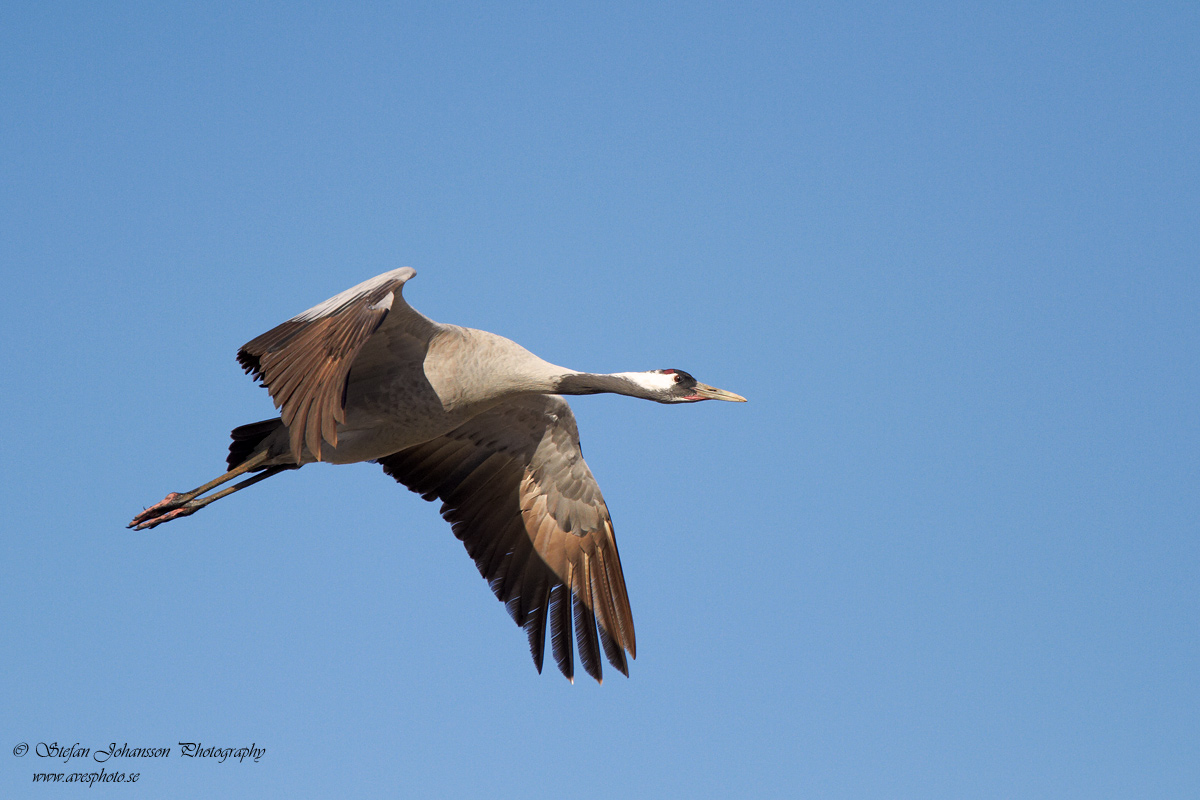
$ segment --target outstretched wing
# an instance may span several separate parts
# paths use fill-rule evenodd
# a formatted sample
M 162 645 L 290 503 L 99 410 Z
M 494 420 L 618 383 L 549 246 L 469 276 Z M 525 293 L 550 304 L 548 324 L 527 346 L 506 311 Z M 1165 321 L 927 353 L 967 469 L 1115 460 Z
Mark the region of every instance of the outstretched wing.
M 552 653 L 562 673 L 573 682 L 572 619 L 582 667 L 599 682 L 602 677 L 600 648 L 614 667 L 628 676 L 626 654 L 636 657 L 634 627 L 610 517 L 595 479 L 582 458 L 574 415 L 561 396 L 533 395 L 515 398 L 478 416 L 448 434 L 378 460 L 385 472 L 428 500 L 442 499 L 442 512 L 498 598 L 505 603 L 514 620 L 526 630 L 535 666 L 542 670 L 547 622 L 551 633 Z
M 323 440 L 336 447 L 337 442 L 337 423 L 345 421 L 345 390 L 348 375 L 357 353 L 389 314 L 417 314 L 402 301 L 401 286 L 415 275 L 415 270 L 406 267 L 383 274 L 362 283 L 294 317 L 242 346 L 237 357 L 243 368 L 267 388 L 290 434 L 291 451 L 299 463 L 303 445 L 319 460 Z

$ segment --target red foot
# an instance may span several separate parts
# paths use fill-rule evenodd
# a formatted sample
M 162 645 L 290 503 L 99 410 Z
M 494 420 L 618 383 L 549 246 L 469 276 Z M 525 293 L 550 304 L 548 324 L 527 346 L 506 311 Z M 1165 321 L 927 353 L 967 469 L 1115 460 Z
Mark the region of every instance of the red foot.
M 182 507 L 169 511 L 151 519 L 141 522 L 135 525 L 130 524 L 136 530 L 148 530 L 162 523 L 178 518 L 190 515 L 200 508 L 192 505 L 190 502 Z
M 163 522 L 193 513 L 195 509 L 188 509 L 186 505 L 178 507 L 177 499 L 183 496 L 179 493 L 171 492 L 163 500 L 148 508 L 133 518 L 127 527 L 137 530 L 143 530 L 151 528 Z

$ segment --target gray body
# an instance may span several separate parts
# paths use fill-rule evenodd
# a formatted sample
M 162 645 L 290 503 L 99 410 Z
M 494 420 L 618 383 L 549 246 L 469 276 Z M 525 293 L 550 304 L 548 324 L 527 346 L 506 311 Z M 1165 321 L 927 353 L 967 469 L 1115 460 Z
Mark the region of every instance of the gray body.
M 233 429 L 227 473 L 188 493 L 171 495 L 135 517 L 129 526 L 142 530 L 193 513 L 214 501 L 271 476 L 318 460 L 338 464 L 377 460 L 388 474 L 428 500 L 442 499 L 442 512 L 492 588 L 527 634 L 535 665 L 541 670 L 547 630 L 559 670 L 573 680 L 573 639 L 586 672 L 601 680 L 601 652 L 618 670 L 628 675 L 626 655 L 636 655 L 633 622 L 610 517 L 596 481 L 582 457 L 575 420 L 562 394 L 619 393 L 665 403 L 685 403 L 708 399 L 744 401 L 740 396 L 708 386 L 677 370 L 606 374 L 583 373 L 550 364 L 509 339 L 488 332 L 437 323 L 414 311 L 403 299 L 401 289 L 416 271 L 406 267 L 370 279 L 285 322 L 241 347 L 237 359 L 268 389 L 281 417 Z M 258 474 L 220 491 L 205 493 L 250 471 Z
M 350 372 L 345 397 L 345 422 L 337 425 L 337 445 L 322 444 L 321 461 L 338 464 L 372 461 L 442 435 L 504 401 L 520 395 L 550 392 L 558 379 L 571 372 L 544 361 L 511 340 L 489 332 L 433 322 L 409 309 L 409 314 L 397 314 L 394 306 L 388 318 L 362 348 Z M 267 464 L 296 463 L 288 448 L 287 429 L 282 429 L 267 442 L 273 458 Z M 300 464 L 317 460 L 307 447 L 303 448 Z

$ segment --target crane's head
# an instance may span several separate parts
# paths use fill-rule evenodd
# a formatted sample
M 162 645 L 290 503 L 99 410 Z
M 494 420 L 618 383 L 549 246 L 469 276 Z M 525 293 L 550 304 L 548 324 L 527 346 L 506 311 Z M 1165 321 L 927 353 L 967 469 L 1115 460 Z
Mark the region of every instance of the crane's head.
M 727 391 L 699 382 L 691 375 L 683 370 L 669 369 L 661 369 L 641 374 L 646 376 L 643 385 L 650 390 L 650 399 L 663 403 L 688 403 L 711 399 L 735 402 L 746 402 L 746 398 L 732 392 Z

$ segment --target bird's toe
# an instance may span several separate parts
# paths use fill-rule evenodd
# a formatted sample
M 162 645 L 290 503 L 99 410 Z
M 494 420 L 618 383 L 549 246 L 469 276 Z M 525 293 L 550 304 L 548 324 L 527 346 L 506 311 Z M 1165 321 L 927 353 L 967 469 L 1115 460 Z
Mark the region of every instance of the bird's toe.
M 139 530 L 146 529 L 168 518 L 168 512 L 178 505 L 178 499 L 184 495 L 171 491 L 163 500 L 148 508 L 134 517 L 127 527 Z
M 189 501 L 176 509 L 166 511 L 151 518 L 140 521 L 136 520 L 129 526 L 136 530 L 147 530 L 168 521 L 190 515 L 204 506 L 193 501 Z

